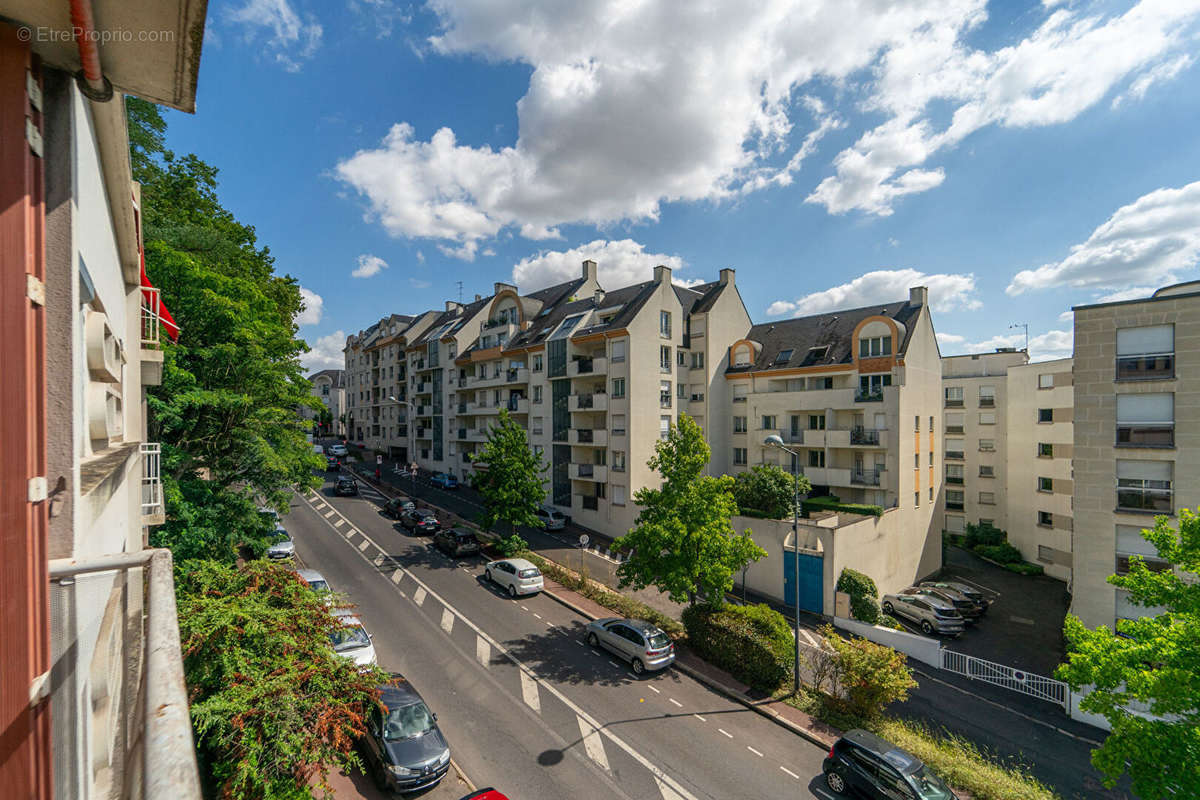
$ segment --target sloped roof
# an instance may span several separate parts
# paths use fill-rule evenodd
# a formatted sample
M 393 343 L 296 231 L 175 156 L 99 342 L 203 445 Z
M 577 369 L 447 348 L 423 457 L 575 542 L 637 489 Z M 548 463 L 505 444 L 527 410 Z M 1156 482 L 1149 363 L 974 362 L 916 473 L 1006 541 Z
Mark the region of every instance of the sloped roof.
M 345 388 L 345 371 L 341 369 L 328 369 L 321 370 L 309 376 L 308 379 L 311 383 L 319 377 L 328 377 L 331 381 L 331 385 L 335 388 Z

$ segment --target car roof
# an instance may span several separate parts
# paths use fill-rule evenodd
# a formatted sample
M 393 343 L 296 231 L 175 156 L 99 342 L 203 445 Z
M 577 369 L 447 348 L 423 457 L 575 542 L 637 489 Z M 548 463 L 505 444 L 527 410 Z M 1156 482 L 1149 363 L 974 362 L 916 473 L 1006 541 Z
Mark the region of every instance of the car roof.
M 334 610 L 333 614 L 343 626 L 352 626 L 357 625 L 366 628 L 352 609 L 344 608 Z
M 867 731 L 860 729 L 853 729 L 845 733 L 842 738 L 874 754 L 905 774 L 910 774 L 922 766 L 922 762 L 913 755 L 889 742 Z
M 498 562 L 506 562 L 519 569 L 537 569 L 536 565 L 524 558 L 515 557 L 513 558 L 499 559 Z
M 466 528 L 457 526 L 449 530 L 453 533 L 469 536 L 474 536 L 474 532 Z
M 380 692 L 380 699 L 388 709 L 410 704 L 415 701 L 423 701 L 423 699 L 413 686 L 397 672 L 391 675 L 395 683 L 383 684 L 377 687 Z
M 297 573 L 301 578 L 310 583 L 316 581 L 327 582 L 321 573 L 316 570 L 304 568 L 297 570 Z

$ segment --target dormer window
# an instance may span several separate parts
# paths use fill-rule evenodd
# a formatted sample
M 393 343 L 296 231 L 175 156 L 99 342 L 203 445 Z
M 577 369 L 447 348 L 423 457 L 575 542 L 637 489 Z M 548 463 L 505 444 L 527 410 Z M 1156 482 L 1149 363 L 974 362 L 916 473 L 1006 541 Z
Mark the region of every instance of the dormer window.
M 887 356 L 892 354 L 892 336 L 864 338 L 860 339 L 860 358 Z

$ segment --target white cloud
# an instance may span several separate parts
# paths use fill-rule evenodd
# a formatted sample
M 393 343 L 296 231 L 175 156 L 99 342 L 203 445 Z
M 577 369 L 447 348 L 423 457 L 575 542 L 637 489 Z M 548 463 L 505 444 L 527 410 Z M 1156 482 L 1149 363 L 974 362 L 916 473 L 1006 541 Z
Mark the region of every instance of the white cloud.
M 246 42 L 255 42 L 260 32 L 265 32 L 265 48 L 288 72 L 299 72 L 303 62 L 311 58 L 320 46 L 323 33 L 323 28 L 312 14 L 306 14 L 303 19 L 287 0 L 248 0 L 244 6 L 229 11 L 227 15 L 230 21 L 244 26 Z
M 1073 322 L 1074 316 L 1073 317 L 1074 312 L 1072 310 L 1068 310 L 1061 313 L 1058 317 L 1059 321 L 1069 322 Z
M 1127 91 L 1117 96 L 1112 103 L 1112 107 L 1116 109 L 1128 101 L 1136 101 L 1142 99 L 1153 85 L 1169 81 L 1194 63 L 1194 57 L 1188 54 L 1184 54 L 1156 65 L 1144 71 L 1132 81 Z
M 1102 295 L 1095 298 L 1092 302 L 1097 303 L 1106 303 L 1145 298 L 1149 297 L 1157 290 L 1153 287 L 1132 287 L 1130 288 L 1121 290 Z
M 295 318 L 295 325 L 312 325 L 320 322 L 323 312 L 323 298 L 314 292 L 303 287 L 299 289 L 305 308 Z
M 1177 189 L 1163 188 L 1150 193 L 1119 209 L 1103 224 L 1096 228 L 1085 242 L 1073 246 L 1069 255 L 1061 261 L 1017 273 L 1006 290 L 1009 295 L 1018 295 L 1030 290 L 1064 286 L 1089 289 L 1128 289 L 1131 285 L 1159 285 L 1176 281 L 1178 273 L 1194 268 L 1200 258 L 1200 180 Z
M 418 250 L 416 253 L 416 258 L 419 264 L 425 264 L 426 258 L 422 251 Z
M 972 310 L 980 308 L 982 304 L 976 295 L 975 277 L 971 274 L 925 274 L 913 269 L 874 270 L 841 285 L 806 295 L 794 301 L 780 300 L 771 303 L 766 312 L 768 316 L 792 315 L 805 316 L 840 309 L 860 308 L 868 305 L 889 303 L 908 298 L 910 287 L 928 286 L 931 308 L 935 311 Z
M 1030 339 L 1029 346 L 1031 361 L 1042 361 L 1070 357 L 1073 352 L 1073 330 L 1052 330 Z
M 310 372 L 325 369 L 344 369 L 344 350 L 346 335 L 341 329 L 325 336 L 320 337 L 314 342 L 310 344 L 310 350 L 301 356 L 301 362 L 305 369 Z
M 358 278 L 363 278 L 372 277 L 388 267 L 388 264 L 380 257 L 369 254 L 361 254 L 358 259 L 358 267 L 351 272 L 352 276 Z
M 413 278 L 409 278 L 409 282 L 412 287 L 418 289 L 427 289 L 433 285 L 430 281 Z
M 683 285 L 693 285 L 704 281 L 683 279 L 674 274 L 685 267 L 683 259 L 678 256 L 645 252 L 645 246 L 631 239 L 617 240 L 597 240 L 566 251 L 544 251 L 521 260 L 513 268 L 512 281 L 525 293 L 580 277 L 583 260 L 596 260 L 598 267 L 598 279 L 602 287 L 611 290 L 653 279 L 653 266 L 664 265 L 673 269 L 673 282 Z
M 953 334 L 938 332 L 935 335 L 940 347 L 956 347 L 963 344 L 966 340 L 964 336 Z
M 1023 348 L 1025 344 L 1025 333 L 995 335 L 983 341 L 969 342 L 965 336 L 940 332 L 935 335 L 944 355 L 952 355 L 993 352 L 999 348 Z M 1067 357 L 1071 355 L 1073 347 L 1073 334 L 1071 329 L 1065 330 L 1052 330 L 1029 339 L 1030 361 L 1042 361 Z

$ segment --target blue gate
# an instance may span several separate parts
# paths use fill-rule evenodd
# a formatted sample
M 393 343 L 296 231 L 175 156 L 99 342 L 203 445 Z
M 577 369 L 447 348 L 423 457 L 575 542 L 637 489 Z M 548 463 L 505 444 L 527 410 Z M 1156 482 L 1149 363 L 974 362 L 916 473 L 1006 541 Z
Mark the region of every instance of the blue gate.
M 784 552 L 784 572 L 785 604 L 790 607 L 795 604 L 796 563 L 799 558 L 800 588 L 800 609 L 823 615 L 823 557 L 801 553 L 798 555 L 790 550 Z

